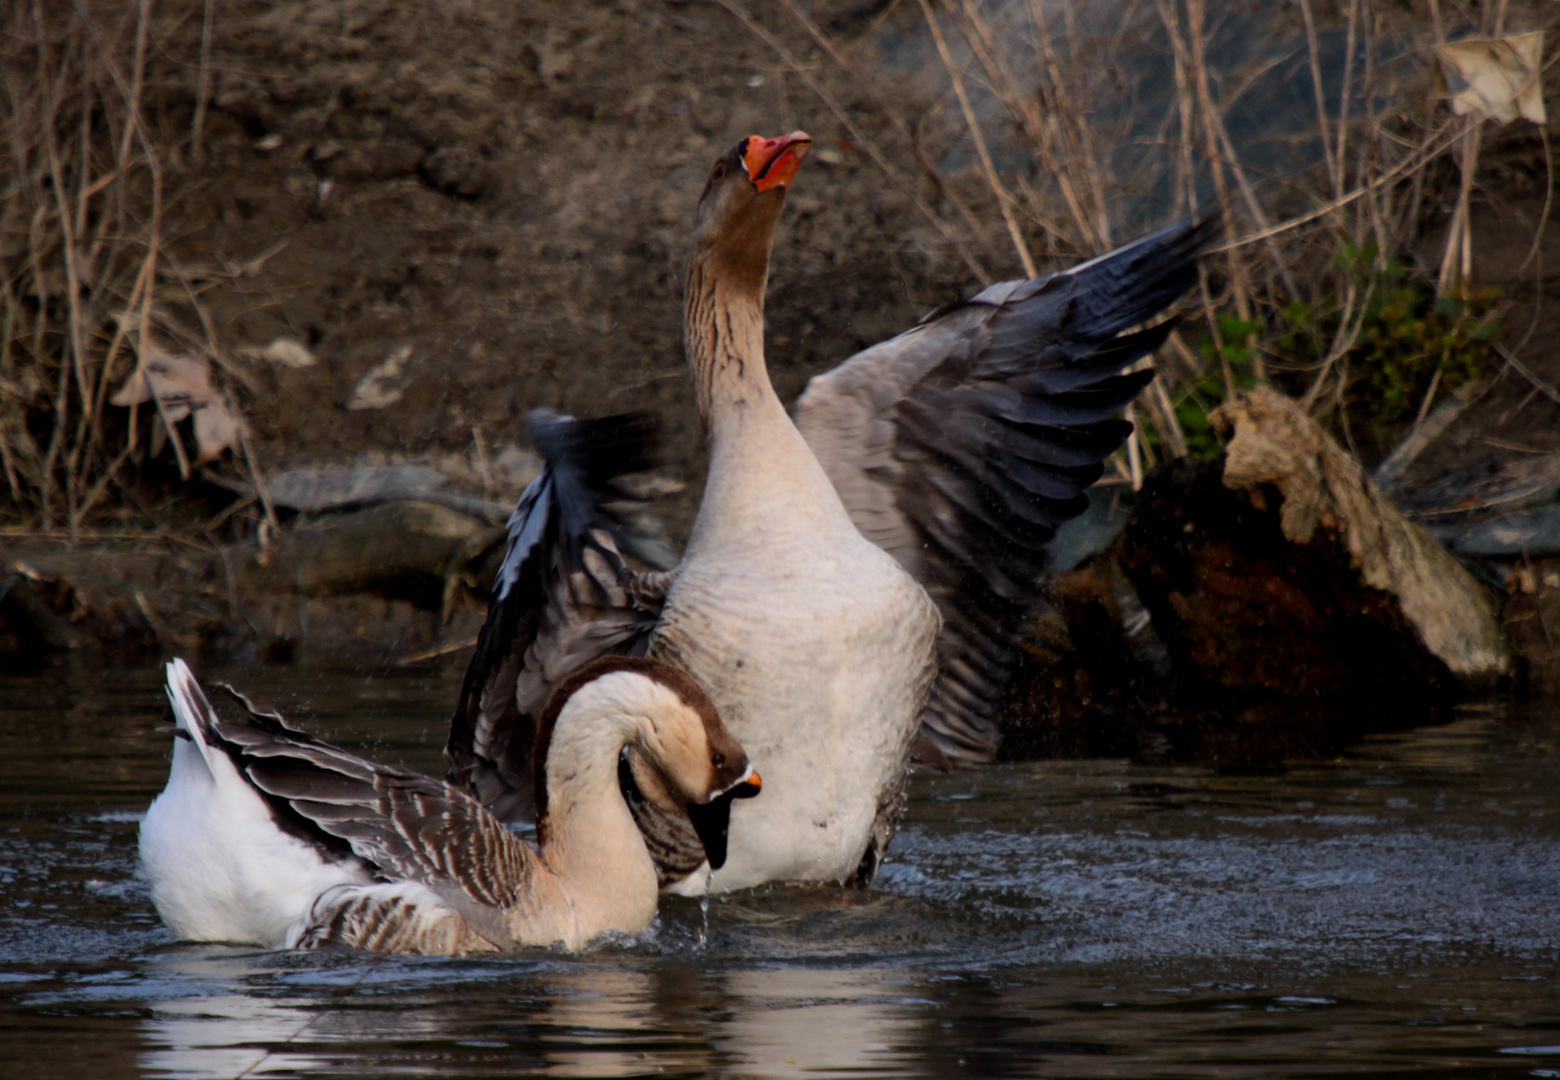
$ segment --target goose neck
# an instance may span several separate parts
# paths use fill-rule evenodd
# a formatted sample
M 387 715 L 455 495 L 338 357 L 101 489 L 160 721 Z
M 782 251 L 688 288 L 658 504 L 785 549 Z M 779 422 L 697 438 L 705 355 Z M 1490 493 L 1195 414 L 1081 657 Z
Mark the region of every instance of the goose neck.
M 581 942 L 607 929 L 632 929 L 649 925 L 656 910 L 657 876 L 641 834 L 630 813 L 618 783 L 618 762 L 625 745 L 639 740 L 641 720 L 610 684 L 616 681 L 610 675 L 579 690 L 558 715 L 545 765 L 546 804 L 537 818 L 542 855 L 573 902 Z
M 720 274 L 703 261 L 696 261 L 689 270 L 685 305 L 686 347 L 702 417 L 716 446 L 732 428 L 775 413 L 783 417 L 784 411 L 770 382 L 764 357 L 764 280 L 747 281 Z

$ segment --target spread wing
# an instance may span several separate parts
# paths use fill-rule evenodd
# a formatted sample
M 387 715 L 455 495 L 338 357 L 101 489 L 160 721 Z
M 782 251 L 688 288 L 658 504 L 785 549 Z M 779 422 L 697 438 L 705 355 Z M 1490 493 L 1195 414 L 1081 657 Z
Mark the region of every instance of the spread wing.
M 1196 258 L 1218 226 L 1209 221 L 1174 225 L 1067 271 L 990 287 L 970 300 L 936 310 L 904 334 L 868 349 L 811 382 L 797 404 L 797 423 L 862 533 L 896 557 L 938 603 L 945 620 L 938 646 L 940 671 L 925 712 L 919 756 L 944 767 L 991 760 L 1000 742 L 995 710 L 1015 657 L 1016 637 L 1038 597 L 1049 545 L 1058 527 L 1086 508 L 1085 490 L 1101 476 L 1104 460 L 1122 444 L 1132 425 L 1113 416 L 1150 381 L 1153 372 L 1120 373 L 1164 343 L 1172 324 L 1125 333 L 1164 310 L 1196 281 Z
M 226 687 L 249 715 L 232 721 L 218 714 L 186 667 L 170 673 L 170 693 L 200 725 L 204 742 L 228 755 L 238 770 L 266 801 L 280 828 L 316 846 L 327 859 L 360 860 L 377 879 L 421 884 L 496 946 L 510 943 L 498 909 L 515 905 L 540 869 L 539 856 L 466 793 L 437 780 L 405 770 L 374 764 L 287 725 L 278 714 L 258 712 L 242 695 Z
M 619 477 L 648 468 L 650 420 L 641 414 L 582 421 L 539 410 L 530 416 L 533 436 L 546 461 L 543 471 L 522 496 L 508 523 L 508 548 L 494 585 L 489 611 L 463 684 L 446 749 L 449 782 L 469 790 L 503 822 L 529 821 L 534 809 L 534 748 L 537 720 L 555 688 L 572 674 L 606 653 L 641 654 L 660 613 L 668 580 L 666 574 L 634 572 L 621 552 L 635 536 L 613 505 L 627 497 L 615 484 Z

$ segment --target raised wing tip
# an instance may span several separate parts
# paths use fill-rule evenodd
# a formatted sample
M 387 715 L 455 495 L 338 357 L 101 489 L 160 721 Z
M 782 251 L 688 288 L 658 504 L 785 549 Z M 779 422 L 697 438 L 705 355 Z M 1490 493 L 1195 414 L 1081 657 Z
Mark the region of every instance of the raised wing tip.
M 533 439 L 539 443 L 557 433 L 564 431 L 577 422 L 576 417 L 544 407 L 531 410 L 527 415 L 527 428 Z
M 1075 275 L 1102 264 L 1154 249 L 1172 257 L 1183 259 L 1196 259 L 1223 233 L 1222 217 L 1217 211 L 1202 217 L 1182 219 L 1074 266 L 1065 272 Z
M 580 419 L 547 409 L 537 409 L 528 414 L 528 424 L 534 443 L 548 464 L 570 463 L 584 466 L 588 474 L 610 477 L 653 468 L 655 448 L 659 438 L 659 425 L 653 414 L 640 411 L 594 418 Z
M 1183 220 L 1170 227 L 1166 240 L 1166 246 L 1174 249 L 1188 259 L 1200 258 L 1224 233 L 1224 223 L 1222 214 L 1216 211 L 1200 217 Z

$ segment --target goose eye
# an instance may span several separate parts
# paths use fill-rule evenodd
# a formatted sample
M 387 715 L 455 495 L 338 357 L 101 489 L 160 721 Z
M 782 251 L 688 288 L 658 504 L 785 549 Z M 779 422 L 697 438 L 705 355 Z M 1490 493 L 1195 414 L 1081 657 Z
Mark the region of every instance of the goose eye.
M 724 766 L 727 760 L 724 754 L 718 751 L 712 753 L 711 760 L 714 767 L 718 769 Z
M 712 181 L 717 182 L 724 179 L 727 170 L 724 162 L 720 162 L 716 164 L 711 177 Z

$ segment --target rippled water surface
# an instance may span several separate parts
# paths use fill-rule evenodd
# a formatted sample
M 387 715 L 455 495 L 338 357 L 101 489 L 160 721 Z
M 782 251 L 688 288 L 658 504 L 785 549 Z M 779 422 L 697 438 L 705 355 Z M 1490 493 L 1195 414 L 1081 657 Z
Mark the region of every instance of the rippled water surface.
M 696 902 L 669 900 L 653 933 L 575 957 L 541 952 L 483 961 L 289 953 L 172 942 L 134 874 L 137 818 L 165 780 L 169 747 L 156 671 L 61 669 L 0 677 L 0 1074 L 32 1077 L 443 1076 L 1071 1076 L 1560 1075 L 1560 721 L 1547 709 L 1470 708 L 1439 718 L 1376 718 L 1396 734 L 1287 740 L 1234 720 L 1142 738 L 1139 757 L 1005 765 L 973 779 L 919 776 L 893 859 L 870 894 L 828 888 L 763 890 L 711 902 L 707 930 Z M 234 682 L 319 732 L 377 758 L 439 772 L 444 721 L 457 686 L 453 673 L 376 674 L 257 669 L 226 673 Z M 1285 749 L 1254 768 L 1250 748 L 1267 740 Z

